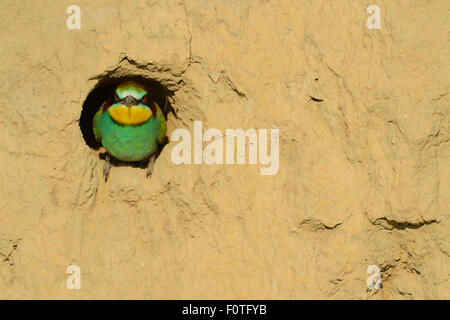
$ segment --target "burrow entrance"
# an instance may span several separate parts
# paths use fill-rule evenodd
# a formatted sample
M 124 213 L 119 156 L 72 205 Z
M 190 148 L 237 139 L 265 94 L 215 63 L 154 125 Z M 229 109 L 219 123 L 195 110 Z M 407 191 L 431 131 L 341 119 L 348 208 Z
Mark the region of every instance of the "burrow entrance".
M 92 126 L 92 122 L 95 115 L 104 101 L 108 98 L 113 96 L 115 88 L 122 82 L 131 80 L 139 82 L 146 85 L 149 91 L 149 98 L 153 99 L 160 107 L 167 122 L 168 114 L 172 112 L 175 116 L 175 112 L 169 100 L 173 93 L 158 82 L 159 81 L 138 76 L 130 76 L 126 77 L 110 78 L 100 79 L 95 87 L 88 95 L 83 104 L 79 124 L 85 143 L 91 148 L 97 151 L 102 145 L 95 140 Z M 116 164 L 120 164 L 120 161 L 116 160 Z M 161 151 L 165 144 L 160 148 L 159 152 Z M 104 154 L 99 156 L 104 159 Z

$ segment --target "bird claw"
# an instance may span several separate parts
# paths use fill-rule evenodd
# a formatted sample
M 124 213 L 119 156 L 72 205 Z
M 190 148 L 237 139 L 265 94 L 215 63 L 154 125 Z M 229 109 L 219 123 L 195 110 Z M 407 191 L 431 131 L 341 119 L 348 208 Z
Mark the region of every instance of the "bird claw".
M 147 169 L 147 173 L 146 177 L 149 178 L 152 174 L 155 161 L 155 156 L 151 156 L 151 157 L 148 164 Z
M 106 183 L 107 181 L 109 176 L 111 164 L 110 163 L 110 159 L 109 155 L 106 155 L 105 162 L 103 168 L 103 176 L 105 180 Z

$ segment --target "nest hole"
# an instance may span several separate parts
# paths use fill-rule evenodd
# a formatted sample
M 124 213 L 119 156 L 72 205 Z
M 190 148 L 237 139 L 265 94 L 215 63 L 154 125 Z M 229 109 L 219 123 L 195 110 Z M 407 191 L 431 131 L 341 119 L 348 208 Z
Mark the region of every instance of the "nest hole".
M 101 79 L 94 88 L 88 95 L 83 104 L 79 124 L 85 143 L 92 149 L 97 150 L 101 147 L 101 144 L 96 141 L 93 131 L 92 121 L 96 113 L 107 98 L 112 97 L 117 86 L 122 82 L 132 80 L 146 85 L 149 98 L 153 99 L 160 107 L 167 122 L 168 113 L 173 113 L 174 117 L 176 115 L 169 98 L 173 96 L 173 92 L 169 90 L 157 81 L 155 80 L 137 76 L 131 76 L 129 77 L 111 78 Z M 145 167 L 148 161 L 140 161 L 135 163 L 129 162 L 125 163 L 111 156 L 111 163 L 117 166 L 130 165 L 134 167 Z M 158 157 L 163 148 L 167 144 L 168 140 L 167 137 L 165 141 L 160 147 L 156 153 L 156 157 Z M 106 155 L 104 152 L 99 154 L 100 159 L 105 159 Z
M 92 122 L 95 115 L 104 101 L 108 98 L 113 96 L 115 88 L 122 82 L 131 80 L 139 82 L 147 86 L 149 94 L 149 98 L 153 99 L 160 107 L 166 120 L 169 113 L 176 115 L 169 98 L 174 94 L 157 81 L 155 80 L 137 76 L 131 76 L 133 77 L 108 78 L 99 80 L 99 81 L 95 87 L 88 95 L 83 104 L 79 124 L 85 143 L 91 148 L 97 151 L 102 145 L 95 140 L 92 126 Z

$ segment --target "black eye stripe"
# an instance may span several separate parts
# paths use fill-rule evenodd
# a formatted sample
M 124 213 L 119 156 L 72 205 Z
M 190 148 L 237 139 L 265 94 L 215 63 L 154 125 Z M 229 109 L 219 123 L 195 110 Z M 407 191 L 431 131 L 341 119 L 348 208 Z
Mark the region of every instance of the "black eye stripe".
M 148 94 L 146 94 L 140 99 L 139 100 L 134 97 L 135 96 L 130 95 L 125 97 L 121 99 L 117 93 L 118 92 L 115 92 L 112 100 L 113 102 L 114 103 L 123 102 L 128 99 L 134 101 L 137 103 L 141 102 L 141 103 L 146 104 L 150 101 L 149 100 Z

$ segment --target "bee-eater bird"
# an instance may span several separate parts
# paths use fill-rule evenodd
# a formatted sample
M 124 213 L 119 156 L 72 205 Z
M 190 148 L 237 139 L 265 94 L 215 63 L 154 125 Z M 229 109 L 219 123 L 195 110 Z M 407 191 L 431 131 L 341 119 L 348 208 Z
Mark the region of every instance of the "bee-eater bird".
M 152 99 L 149 91 L 145 85 L 134 81 L 127 81 L 118 85 L 115 90 L 113 97 L 109 97 L 98 110 L 93 119 L 93 130 L 95 138 L 107 151 L 105 164 L 103 168 L 103 173 L 106 182 L 108 178 L 110 169 L 110 155 L 117 159 L 127 162 L 135 162 L 149 159 L 147 170 L 147 177 L 151 176 L 155 160 L 155 153 L 164 141 L 167 132 L 166 121 L 160 108 L 156 102 Z

